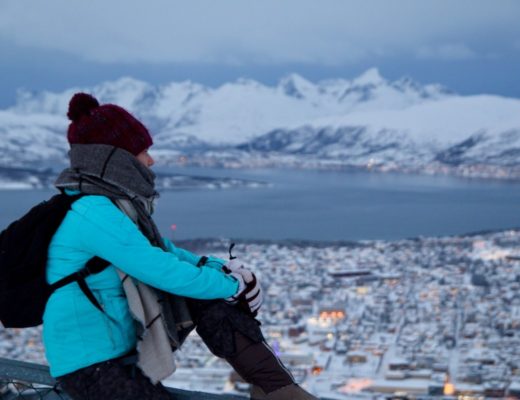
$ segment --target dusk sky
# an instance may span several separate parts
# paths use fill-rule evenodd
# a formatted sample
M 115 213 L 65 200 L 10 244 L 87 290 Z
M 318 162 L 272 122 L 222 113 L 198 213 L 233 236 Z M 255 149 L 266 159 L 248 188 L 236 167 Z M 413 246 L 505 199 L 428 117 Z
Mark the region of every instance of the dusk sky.
M 213 86 L 244 77 L 272 85 L 285 75 L 295 72 L 313 81 L 332 78 L 352 78 L 371 67 L 377 67 L 388 80 L 409 76 L 423 83 L 440 83 L 462 94 L 491 93 L 520 98 L 520 1 L 440 0 L 359 0 L 268 0 L 256 1 L 234 0 L 149 0 L 145 1 L 95 0 L 85 2 L 66 0 L 0 0 L 0 108 L 14 104 L 17 89 L 60 91 L 69 87 L 87 86 L 128 75 L 155 84 L 178 80 L 190 80 Z

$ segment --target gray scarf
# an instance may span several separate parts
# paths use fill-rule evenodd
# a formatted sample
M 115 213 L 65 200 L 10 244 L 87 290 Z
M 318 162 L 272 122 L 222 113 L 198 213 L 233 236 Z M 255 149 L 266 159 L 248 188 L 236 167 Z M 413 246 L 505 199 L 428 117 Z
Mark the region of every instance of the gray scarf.
M 58 189 L 71 189 L 86 194 L 107 196 L 116 203 L 119 208 L 136 223 L 142 232 L 154 246 L 166 249 L 157 227 L 151 217 L 154 200 L 159 196 L 154 187 L 155 174 L 141 163 L 129 152 L 109 145 L 95 144 L 74 144 L 69 152 L 71 167 L 64 170 L 59 176 L 55 184 Z M 138 323 L 138 335 L 141 339 L 137 346 L 138 354 L 138 365 L 154 383 L 165 378 L 175 371 L 171 350 L 180 347 L 186 330 L 193 326 L 185 300 L 181 298 L 150 287 L 135 279 L 128 279 L 124 272 L 118 270 L 133 317 Z

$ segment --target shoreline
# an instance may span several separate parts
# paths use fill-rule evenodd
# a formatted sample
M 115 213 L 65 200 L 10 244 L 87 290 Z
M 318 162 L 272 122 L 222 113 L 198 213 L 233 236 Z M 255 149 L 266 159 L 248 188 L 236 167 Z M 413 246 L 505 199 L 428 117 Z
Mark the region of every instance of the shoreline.
M 265 159 L 252 164 L 233 161 L 206 159 L 206 162 L 192 162 L 186 163 L 178 162 L 162 163 L 156 166 L 162 172 L 156 172 L 159 190 L 168 191 L 183 190 L 195 188 L 206 188 L 199 182 L 186 185 L 181 183 L 177 188 L 175 180 L 211 179 L 215 180 L 215 186 L 208 189 L 222 189 L 233 188 L 241 185 L 251 188 L 269 186 L 269 183 L 258 181 L 245 181 L 239 183 L 237 179 L 223 178 L 213 178 L 199 174 L 170 174 L 163 172 L 169 168 L 200 168 L 204 170 L 227 171 L 234 172 L 238 170 L 252 171 L 257 170 L 285 170 L 305 172 L 358 173 L 385 175 L 400 175 L 416 177 L 450 178 L 487 183 L 497 183 L 516 184 L 520 183 L 520 166 L 481 165 L 481 164 L 456 166 L 433 163 L 418 166 L 378 165 L 353 165 L 334 160 L 312 160 L 306 163 L 302 163 L 296 160 L 292 162 L 273 162 Z M 28 190 L 49 189 L 53 187 L 53 183 L 58 174 L 57 170 L 66 167 L 65 165 L 52 168 L 47 167 L 43 169 L 28 167 L 20 167 L 0 166 L 0 191 L 9 190 Z
M 520 227 L 505 229 L 488 229 L 453 235 L 435 235 L 425 236 L 421 235 L 413 237 L 398 239 L 371 239 L 349 240 L 328 241 L 297 239 L 285 239 L 279 240 L 261 239 L 212 237 L 175 240 L 175 244 L 189 246 L 196 248 L 205 248 L 205 246 L 213 247 L 217 244 L 227 244 L 234 243 L 238 245 L 277 245 L 289 247 L 314 247 L 318 248 L 337 247 L 367 247 L 377 243 L 393 243 L 409 241 L 411 242 L 415 241 L 433 239 L 442 240 L 471 238 L 478 236 L 486 236 L 510 232 L 515 233 L 520 232 Z
M 516 234 L 520 233 L 520 227 L 508 229 L 488 229 L 457 235 L 443 235 L 421 236 L 399 239 L 392 239 L 346 240 L 328 241 L 296 239 L 268 240 L 270 239 L 250 239 L 244 238 L 240 239 L 230 238 L 199 238 L 175 240 L 174 244 L 179 247 L 183 247 L 192 251 L 215 251 L 220 252 L 227 251 L 231 243 L 233 243 L 238 246 L 276 246 L 290 248 L 314 248 L 318 249 L 333 248 L 369 248 L 377 244 L 396 244 L 411 243 L 423 241 L 436 241 L 465 240 L 478 237 L 486 237 L 505 234 Z

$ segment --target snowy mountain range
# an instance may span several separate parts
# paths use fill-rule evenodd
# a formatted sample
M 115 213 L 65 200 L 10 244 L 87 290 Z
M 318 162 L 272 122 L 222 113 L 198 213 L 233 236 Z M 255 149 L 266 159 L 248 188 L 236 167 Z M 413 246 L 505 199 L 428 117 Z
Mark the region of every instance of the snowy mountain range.
M 408 78 L 388 82 L 374 67 L 353 80 L 336 79 L 313 83 L 296 74 L 285 77 L 275 86 L 266 86 L 255 81 L 242 79 L 213 88 L 187 81 L 156 86 L 130 78 L 124 78 L 89 88 L 72 88 L 60 93 L 20 91 L 15 106 L 0 111 L 0 166 L 40 166 L 66 162 L 67 145 L 65 135 L 68 122 L 65 116 L 70 98 L 77 90 L 93 93 L 101 102 L 121 105 L 143 120 L 154 135 L 154 154 L 160 163 L 183 163 L 232 166 L 266 165 L 343 166 L 418 169 L 433 165 L 446 167 L 485 166 L 516 168 L 520 165 L 520 100 L 490 95 L 460 96 L 437 84 L 422 85 Z

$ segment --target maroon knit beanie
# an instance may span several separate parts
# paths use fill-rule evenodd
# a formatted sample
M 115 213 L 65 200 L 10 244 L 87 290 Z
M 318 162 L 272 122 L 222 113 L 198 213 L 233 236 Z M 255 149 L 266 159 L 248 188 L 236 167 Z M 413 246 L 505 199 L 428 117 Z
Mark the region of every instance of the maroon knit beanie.
M 99 105 L 99 102 L 91 95 L 84 93 L 77 93 L 71 98 L 67 115 L 71 122 L 68 129 L 67 137 L 70 144 L 106 144 L 121 148 L 131 153 L 136 156 L 144 150 L 150 147 L 153 143 L 151 136 L 145 126 L 124 109 L 116 105 L 110 104 Z

